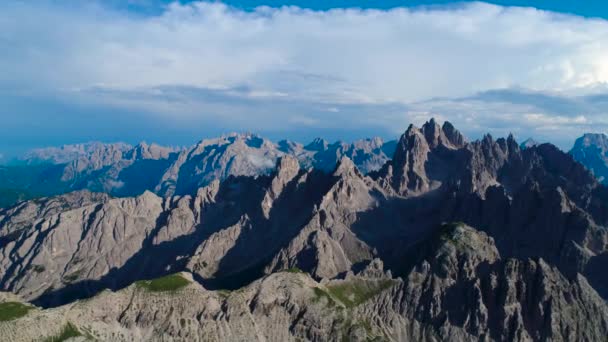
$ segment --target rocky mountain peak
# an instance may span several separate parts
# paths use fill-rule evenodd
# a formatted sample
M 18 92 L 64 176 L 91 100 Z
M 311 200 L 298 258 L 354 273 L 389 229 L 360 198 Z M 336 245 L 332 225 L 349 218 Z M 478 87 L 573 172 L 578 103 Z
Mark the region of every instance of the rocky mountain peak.
M 425 137 L 427 142 L 431 148 L 437 147 L 440 143 L 444 143 L 446 139 L 441 139 L 444 138 L 442 129 L 441 129 L 440 125 L 436 122 L 434 118 L 432 118 L 421 127 L 421 131 Z
M 485 133 L 487 134 L 484 134 L 481 140 L 482 145 L 488 146 L 493 145 L 494 141 L 494 139 L 490 133 Z
M 351 159 L 346 156 L 341 158 L 337 164 L 334 173 L 333 171 L 333 176 L 343 178 L 347 177 L 360 176 L 360 173 L 355 165 Z
M 500 256 L 493 239 L 486 234 L 475 229 L 463 223 L 450 223 L 442 225 L 438 232 L 435 243 L 438 246 L 435 255 L 431 258 L 434 260 L 443 260 L 442 255 L 447 255 L 455 259 L 459 258 L 463 258 L 472 262 L 476 265 L 484 261 L 492 263 L 499 259 Z
M 466 138 L 449 122 L 445 121 L 442 127 L 442 130 L 445 135 L 447 139 L 451 144 L 453 146 L 459 148 L 464 146 L 466 142 Z
M 277 200 L 286 187 L 300 172 L 300 166 L 298 160 L 291 156 L 287 155 L 279 158 L 274 176 L 262 202 L 262 207 L 263 213 L 266 218 L 269 218 L 270 212 L 273 206 L 273 202 Z
M 328 149 L 329 143 L 325 139 L 319 138 L 315 138 L 313 141 L 304 147 L 306 150 L 315 151 L 324 151 Z
M 585 133 L 581 138 L 577 139 L 575 143 L 575 147 L 581 146 L 586 147 L 595 146 L 605 151 L 608 151 L 608 135 L 601 133 Z
M 290 179 L 297 174 L 300 168 L 299 161 L 294 157 L 289 155 L 285 155 L 287 156 L 280 157 L 277 162 L 276 172 L 278 177 L 282 177 L 285 175 L 290 175 Z
M 153 143 L 149 145 L 144 141 L 142 141 L 131 150 L 127 152 L 125 158 L 132 160 L 141 160 L 150 159 L 152 160 L 167 159 L 171 153 L 175 152 L 175 149 L 158 145 Z
M 296 155 L 300 153 L 304 150 L 304 146 L 302 144 L 288 140 L 280 140 L 277 144 L 279 150 L 284 153 Z
M 441 127 L 434 118 L 432 118 L 422 126 L 420 130 L 424 136 L 428 144 L 431 149 L 441 146 L 454 149 L 463 147 L 466 141 L 464 137 L 452 124 L 447 121 Z
M 523 150 L 537 146 L 539 143 L 531 137 L 525 140 L 520 144 L 520 148 Z
M 431 150 L 431 146 L 428 141 L 429 137 L 434 143 L 435 135 L 435 121 L 425 124 L 424 132 L 412 125 L 410 125 L 397 144 L 391 165 L 391 169 L 392 175 L 383 175 L 390 178 L 389 183 L 397 192 L 402 194 L 424 192 L 428 187 L 428 181 L 426 177 L 425 163 Z
M 574 145 L 569 153 L 574 159 L 582 164 L 598 178 L 601 183 L 608 184 L 608 136 L 601 133 L 587 133 L 576 140 Z

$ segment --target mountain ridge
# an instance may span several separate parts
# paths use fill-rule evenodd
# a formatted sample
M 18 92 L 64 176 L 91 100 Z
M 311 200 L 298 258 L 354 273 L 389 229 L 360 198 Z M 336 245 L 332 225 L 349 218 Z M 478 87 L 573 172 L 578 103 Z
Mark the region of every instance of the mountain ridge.
M 105 144 L 96 142 L 32 150 L 17 164 L 0 169 L 0 189 L 5 189 L 12 199 L 0 200 L 0 207 L 13 204 L 20 199 L 61 194 L 71 191 L 85 189 L 125 197 L 139 195 L 146 190 L 153 191 L 163 196 L 193 194 L 198 187 L 206 185 L 216 179 L 222 180 L 231 175 L 242 175 L 253 176 L 271 173 L 279 156 L 290 155 L 296 157 L 304 167 L 313 167 L 330 172 L 339 158 L 345 155 L 350 156 L 365 173 L 383 165 L 392 153 L 393 142 L 384 143 L 380 138 L 359 140 L 352 143 L 335 142 L 326 144 L 321 150 L 308 149 L 303 145 L 283 140 L 276 144 L 253 133 L 230 133 L 217 138 L 202 140 L 190 147 L 177 148 L 143 143 L 133 146 L 122 143 Z M 28 176 L 24 177 L 23 169 Z
M 44 308 L 53 327 L 67 320 L 80 329 L 104 340 L 104 331 L 119 331 L 124 340 L 141 337 L 186 340 L 194 338 L 217 340 L 254 336 L 258 340 L 303 340 L 321 341 L 344 338 L 361 341 L 379 336 L 389 340 L 597 340 L 608 333 L 608 279 L 603 271 L 608 265 L 608 189 L 572 157 L 547 143 L 522 149 L 512 136 L 495 139 L 489 135 L 470 143 L 450 124 L 430 121 L 419 128 L 411 125 L 398 142 L 393 156 L 380 170 L 364 174 L 348 156 L 341 156 L 330 173 L 302 166 L 300 159 L 289 155 L 280 156 L 269 175 L 231 175 L 198 188 L 194 194 L 163 196 L 147 191 L 136 197 L 119 198 L 83 191 L 21 203 L 0 211 L 0 287 Z M 134 284 L 181 272 L 201 295 L 169 300 L 168 294 L 146 295 L 132 307 L 132 298 L 140 298 Z M 122 315 L 94 308 L 107 301 L 120 304 Z M 171 310 L 170 324 L 156 328 L 158 312 Z M 222 320 L 231 315 L 232 307 L 250 322 Z M 206 316 L 186 330 L 180 320 Z M 216 331 L 218 318 L 229 336 Z M 0 323 L 11 337 L 19 332 Z M 240 295 L 222 297 L 226 290 Z M 208 317 L 204 307 L 216 308 Z M 99 317 L 109 317 L 111 326 Z M 153 306 L 144 302 L 155 297 Z

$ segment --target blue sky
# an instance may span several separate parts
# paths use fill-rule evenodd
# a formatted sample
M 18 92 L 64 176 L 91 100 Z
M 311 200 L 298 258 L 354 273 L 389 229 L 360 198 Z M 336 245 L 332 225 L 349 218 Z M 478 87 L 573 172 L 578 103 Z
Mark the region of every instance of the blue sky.
M 334 8 L 365 8 L 388 9 L 398 7 L 439 6 L 451 5 L 460 3 L 463 1 L 439 0 L 381 0 L 377 1 L 363 0 L 336 0 L 332 1 L 314 0 L 299 0 L 293 1 L 271 0 L 262 1 L 258 0 L 236 0 L 232 1 L 223 1 L 223 2 L 239 8 L 250 10 L 260 6 L 269 6 L 273 7 L 290 6 L 295 6 L 317 10 L 326 10 Z M 551 0 L 499 0 L 486 2 L 503 6 L 515 6 L 532 7 L 545 10 L 573 14 L 588 17 L 593 17 L 608 18 L 608 3 L 601 1 Z M 172 2 L 173 1 L 146 0 L 116 1 L 112 5 L 142 13 L 158 13 L 160 7 Z M 180 1 L 183 3 L 188 3 L 193 1 Z
M 577 136 L 589 131 L 604 132 L 608 131 L 608 35 L 607 6 L 598 1 L 483 2 L 396 2 L 356 1 L 275 2 L 239 1 L 224 3 L 199 1 L 179 3 L 154 0 L 61 1 L 55 0 L 27 1 L 7 0 L 0 3 L 0 43 L 4 48 L 0 58 L 0 153 L 3 161 L 29 148 L 97 140 L 135 143 L 141 140 L 176 145 L 189 145 L 203 138 L 231 131 L 254 131 L 275 140 L 286 138 L 305 142 L 317 136 L 347 140 L 372 136 L 394 139 L 411 123 L 419 125 L 431 117 L 451 121 L 473 140 L 487 132 L 499 137 L 512 132 L 521 140 L 531 136 L 567 149 Z

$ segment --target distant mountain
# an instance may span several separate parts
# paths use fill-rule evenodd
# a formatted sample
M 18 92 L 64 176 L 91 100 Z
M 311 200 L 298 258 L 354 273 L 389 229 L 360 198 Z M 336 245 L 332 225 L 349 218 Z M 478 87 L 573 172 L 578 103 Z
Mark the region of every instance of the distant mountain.
M 86 189 L 122 197 L 139 195 L 148 190 L 164 196 L 194 194 L 199 187 L 209 184 L 214 180 L 223 180 L 230 176 L 247 176 L 266 175 L 272 172 L 278 158 L 291 154 L 305 167 L 312 167 L 330 172 L 341 157 L 348 156 L 366 173 L 380 168 L 392 156 L 395 142 L 384 143 L 380 138 L 361 140 L 350 143 L 319 143 L 320 139 L 306 146 L 294 142 L 282 141 L 277 144 L 253 134 L 238 134 L 234 133 L 217 138 L 203 140 L 190 148 L 173 148 L 144 143 L 134 146 L 121 143 L 109 144 L 95 142 L 91 143 L 38 149 L 31 151 L 21 158 L 19 166 L 6 166 L 0 169 L 0 191 L 12 194 L 0 200 L 0 207 L 5 207 L 19 200 L 65 193 L 70 191 Z
M 529 138 L 525 140 L 520 144 L 520 147 L 522 150 L 525 149 L 537 146 L 539 143 L 535 140 L 533 138 Z
M 589 169 L 599 180 L 605 184 L 608 184 L 608 137 L 604 134 L 596 134 L 588 133 L 577 139 L 573 147 L 569 152 L 573 157 L 576 160 Z
M 149 189 L 153 189 L 157 184 L 162 174 L 177 154 L 178 149 L 162 147 L 154 144 L 139 143 L 136 147 L 120 143 L 112 144 L 94 143 L 70 145 L 32 150 L 23 157 L 14 165 L 0 166 L 0 191 L 7 191 L 22 194 L 18 199 L 39 197 L 60 194 L 75 190 L 88 189 L 92 191 L 103 192 L 118 196 L 131 196 L 140 194 Z M 7 198 L 0 202 L 0 207 L 12 204 Z
M 84 144 L 66 145 L 59 147 L 54 147 L 35 149 L 28 152 L 21 160 L 29 164 L 41 163 L 62 164 L 74 163 L 73 172 L 77 172 L 87 169 L 91 169 L 95 170 L 117 162 L 123 158 L 123 154 L 134 147 L 127 144 L 121 143 L 106 144 L 98 142 L 93 142 Z
M 0 328 L 12 340 L 40 340 L 59 333 L 64 327 L 99 340 L 295 340 L 328 341 L 341 340 L 528 341 L 532 340 L 599 341 L 608 336 L 608 189 L 572 157 L 549 143 L 522 149 L 513 137 L 495 139 L 489 135 L 470 143 L 449 122 L 440 125 L 432 119 L 419 128 L 411 125 L 395 145 L 393 158 L 366 176 L 349 157 L 341 156 L 330 173 L 300 163 L 322 159 L 307 156 L 330 150 L 331 145 L 319 139 L 307 147 L 287 142 L 274 145 L 254 136 L 226 136 L 180 152 L 171 165 L 178 171 L 167 173 L 165 189 L 178 195 L 162 197 L 148 191 L 136 197 L 119 198 L 83 191 L 25 202 L 0 211 L 0 286 L 11 305 L 39 305 Z M 227 173 L 244 172 L 220 181 L 218 177 L 192 194 L 180 195 L 181 189 L 196 187 L 206 168 Z M 380 150 L 384 144 L 369 142 L 350 151 Z M 267 167 L 269 174 L 256 174 Z M 36 328 L 24 329 L 34 321 Z M 269 161 L 276 157 L 275 168 Z

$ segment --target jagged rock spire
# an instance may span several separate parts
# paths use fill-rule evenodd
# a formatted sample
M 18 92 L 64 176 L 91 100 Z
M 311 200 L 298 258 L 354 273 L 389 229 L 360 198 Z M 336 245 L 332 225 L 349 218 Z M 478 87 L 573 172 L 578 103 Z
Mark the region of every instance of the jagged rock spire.
M 449 122 L 445 121 L 442 127 L 442 130 L 448 140 L 454 147 L 458 147 L 459 148 L 464 146 L 466 142 L 466 138 Z
M 268 218 L 274 202 L 280 195 L 288 184 L 297 176 L 300 170 L 300 166 L 297 160 L 291 156 L 287 155 L 278 159 L 275 176 L 273 178 L 269 188 L 266 193 L 262 202 L 262 210 L 265 217 Z
M 315 138 L 312 142 L 305 146 L 305 149 L 313 151 L 323 151 L 327 149 L 329 145 L 329 144 L 325 139 L 319 138 Z
M 452 150 L 458 149 L 464 147 L 466 143 L 464 136 L 447 121 L 441 126 L 432 118 L 419 129 L 411 124 L 406 131 L 401 137 L 396 148 L 391 167 L 392 176 L 384 175 L 391 178 L 390 183 L 397 192 L 402 194 L 411 193 L 420 193 L 429 190 L 430 186 L 430 182 L 427 174 L 426 165 L 429 153 L 440 147 Z

